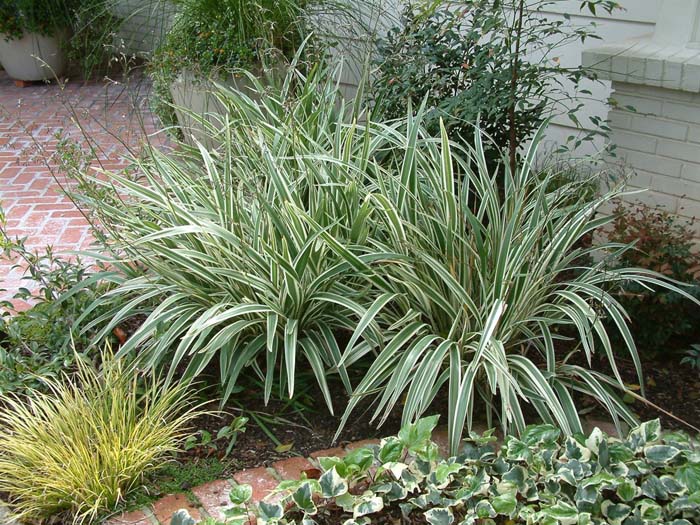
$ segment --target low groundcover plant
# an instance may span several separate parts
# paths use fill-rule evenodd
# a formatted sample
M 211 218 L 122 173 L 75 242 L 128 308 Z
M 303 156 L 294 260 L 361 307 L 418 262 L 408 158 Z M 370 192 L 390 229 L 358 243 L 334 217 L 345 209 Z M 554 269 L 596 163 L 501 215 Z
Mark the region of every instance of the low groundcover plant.
M 262 525 L 367 525 L 375 523 L 449 525 L 494 525 L 498 524 L 557 525 L 650 525 L 654 524 L 689 525 L 700 521 L 700 450 L 697 441 L 682 433 L 662 433 L 658 419 L 635 427 L 624 439 L 609 437 L 596 427 L 587 437 L 582 434 L 566 437 L 554 426 L 545 424 L 530 426 L 518 437 L 508 436 L 501 447 L 496 448 L 493 431 L 470 436 L 457 456 L 441 460 L 438 446 L 431 441 L 431 433 L 438 421 L 435 415 L 404 427 L 397 436 L 382 440 L 380 444 L 353 450 L 345 458 L 327 457 L 319 459 L 322 471 L 321 478 L 282 482 L 278 487 L 276 502 L 261 501 L 257 507 L 257 524 Z M 228 525 L 247 523 L 251 491 L 249 486 L 241 485 L 232 489 Z M 173 518 L 172 525 L 190 523 L 186 511 L 179 511 Z
M 130 371 L 123 360 L 116 360 L 106 351 L 101 373 L 78 360 L 78 373 L 59 379 L 46 379 L 49 393 L 38 392 L 27 398 L 10 394 L 0 398 L 0 492 L 8 495 L 11 509 L 21 520 L 37 520 L 58 516 L 70 519 L 75 523 L 91 522 L 104 513 L 114 510 L 129 492 L 137 488 L 144 475 L 157 468 L 169 455 L 177 450 L 186 435 L 188 423 L 199 413 L 188 401 L 186 382 L 168 387 L 153 379 L 140 379 L 137 373 Z

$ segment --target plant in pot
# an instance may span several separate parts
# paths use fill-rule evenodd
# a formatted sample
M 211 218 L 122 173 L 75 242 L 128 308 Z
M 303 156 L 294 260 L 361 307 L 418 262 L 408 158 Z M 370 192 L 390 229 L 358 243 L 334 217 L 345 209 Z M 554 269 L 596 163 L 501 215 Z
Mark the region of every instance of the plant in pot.
M 247 74 L 262 79 L 274 77 L 295 54 L 305 38 L 304 14 L 309 5 L 320 0 L 177 0 L 179 11 L 164 42 L 156 51 L 151 64 L 151 72 L 155 90 L 154 109 L 166 126 L 178 125 L 187 140 L 203 137 L 200 127 L 216 123 L 222 110 L 214 93 L 214 81 L 244 91 L 252 85 Z
M 19 82 L 28 81 L 45 80 L 60 75 L 66 64 L 64 46 L 71 23 L 73 0 L 0 0 L 0 62 L 8 74 Z

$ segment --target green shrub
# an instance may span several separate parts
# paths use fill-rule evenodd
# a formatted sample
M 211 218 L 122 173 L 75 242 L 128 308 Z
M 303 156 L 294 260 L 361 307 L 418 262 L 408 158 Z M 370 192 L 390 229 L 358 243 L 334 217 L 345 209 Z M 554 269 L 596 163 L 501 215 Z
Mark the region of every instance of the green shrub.
M 7 39 L 19 39 L 26 33 L 35 33 L 48 36 L 54 35 L 58 31 L 65 30 L 71 27 L 71 18 L 73 10 L 77 5 L 75 0 L 1 0 L 0 5 L 0 37 Z
M 376 111 L 386 118 L 404 118 L 411 107 L 415 110 L 426 100 L 427 106 L 425 125 L 434 136 L 439 133 L 439 122 L 443 120 L 452 140 L 470 143 L 476 121 L 495 143 L 487 143 L 489 161 L 501 161 L 499 152 L 508 149 L 512 168 L 516 150 L 534 134 L 544 120 L 555 114 L 567 115 L 572 122 L 581 128 L 577 115 L 582 104 L 571 96 L 572 91 L 582 96 L 591 94 L 584 89 L 584 80 L 595 78 L 594 72 L 583 67 L 567 68 L 559 62 L 560 48 L 570 42 L 596 38 L 594 25 L 577 24 L 551 15 L 552 6 L 561 0 L 505 0 L 427 1 L 407 1 L 399 24 L 380 40 L 375 64 L 377 70 L 372 90 Z M 580 1 L 580 8 L 596 13 L 596 8 L 611 12 L 619 6 L 613 1 Z M 590 123 L 602 133 L 607 129 L 600 118 L 593 117 Z M 578 141 L 591 139 L 594 134 L 585 134 Z
M 187 424 L 200 413 L 187 402 L 186 383 L 167 387 L 154 379 L 142 378 L 135 372 L 130 371 L 124 361 L 115 360 L 105 352 L 101 373 L 79 360 L 77 375 L 46 380 L 49 393 L 35 393 L 30 400 L 12 395 L 1 397 L 0 426 L 0 491 L 9 495 L 9 503 L 19 518 L 29 520 L 49 518 L 61 514 L 78 523 L 94 521 L 100 514 L 113 510 L 129 492 L 138 487 L 143 475 L 149 473 L 177 449 L 187 435 Z
M 305 9 L 318 0 L 177 0 L 178 11 L 172 27 L 155 53 L 149 65 L 154 84 L 154 110 L 166 125 L 176 124 L 176 120 L 171 104 L 170 85 L 182 71 L 187 71 L 202 79 L 213 78 L 217 80 L 239 70 L 258 70 L 262 64 L 273 65 L 280 60 L 291 60 L 304 40 L 306 31 L 303 15 Z
M 319 458 L 322 473 L 319 479 L 282 482 L 277 489 L 283 499 L 278 503 L 261 501 L 257 507 L 258 523 L 262 525 L 289 525 L 296 523 L 367 525 L 374 523 L 425 523 L 430 525 L 517 524 L 559 525 L 586 524 L 661 524 L 690 525 L 700 520 L 700 475 L 699 442 L 679 433 L 662 434 L 658 420 L 645 423 L 632 430 L 625 439 L 610 438 L 597 428 L 588 436 L 581 434 L 565 438 L 556 427 L 549 425 L 528 426 L 519 439 L 509 435 L 500 449 L 494 446 L 493 432 L 470 436 L 457 456 L 446 459 L 439 458 L 437 445 L 429 440 L 437 419 L 433 416 L 404 427 L 397 436 L 382 440 L 379 445 L 353 450 L 347 456 Z M 231 493 L 230 525 L 246 523 L 250 493 L 249 487 L 238 486 Z M 173 518 L 172 525 L 188 523 L 187 511 L 179 511 Z
M 606 288 L 613 283 L 631 282 L 670 286 L 659 273 L 627 267 L 609 270 L 603 260 L 609 249 L 625 252 L 626 246 L 589 246 L 581 241 L 613 219 L 595 216 L 598 209 L 620 196 L 619 187 L 590 201 L 576 198 L 587 181 L 573 181 L 549 193 L 550 177 L 542 178 L 531 168 L 543 130 L 535 138 L 517 172 L 511 172 L 507 162 L 502 164 L 502 174 L 489 168 L 479 132 L 475 134 L 473 151 L 451 144 L 443 127 L 441 140 L 424 136 L 419 113 L 395 139 L 392 146 L 406 155 L 377 174 L 376 187 L 370 194 L 374 227 L 366 247 L 357 251 L 380 262 L 365 268 L 366 274 L 384 282 L 383 295 L 367 312 L 344 351 L 343 360 L 351 363 L 367 353 L 364 344 L 355 344 L 366 322 L 373 321 L 386 328 L 375 360 L 357 387 L 342 420 L 345 424 L 362 397 L 375 398 L 373 418 L 382 423 L 401 399 L 404 424 L 419 418 L 442 389 L 447 390 L 451 447 L 455 450 L 464 426 L 471 428 L 475 407 L 485 412 L 490 427 L 494 417 L 505 432 L 523 432 L 529 418 L 527 410 L 534 410 L 543 421 L 555 423 L 567 434 L 582 431 L 574 396 L 581 392 L 597 400 L 618 424 L 618 416 L 633 424 L 634 417 L 613 390 L 626 390 L 609 337 L 616 333 L 641 378 L 641 364 L 623 309 Z M 592 355 L 598 351 L 606 357 L 613 374 L 607 376 L 591 366 Z M 464 175 L 461 183 L 454 180 L 456 170 Z M 603 324 L 604 317 L 613 321 L 608 328 Z M 503 181 L 502 192 L 495 180 Z
M 28 286 L 20 288 L 14 295 L 15 299 L 27 302 L 31 305 L 27 310 L 16 312 L 9 301 L 0 302 L 0 306 L 3 310 L 0 316 L 0 394 L 11 392 L 26 393 L 46 388 L 43 379 L 56 376 L 73 368 L 76 352 L 84 359 L 91 360 L 96 357 L 96 350 L 90 343 L 95 331 L 80 335 L 73 329 L 76 321 L 96 298 L 107 290 L 107 286 L 93 280 L 92 275 L 95 271 L 78 258 L 72 260 L 56 255 L 49 246 L 43 253 L 26 249 L 25 239 L 10 236 L 5 227 L 3 212 L 0 208 L 0 246 L 2 258 L 12 262 L 25 269 Z M 78 292 L 72 293 L 73 287 L 79 287 Z
M 627 244 L 634 243 L 634 249 L 623 252 L 615 262 L 616 266 L 636 266 L 653 270 L 675 280 L 689 284 L 684 290 L 700 299 L 700 256 L 693 251 L 694 230 L 677 217 L 661 209 L 642 205 L 624 206 L 620 203 L 613 213 L 615 218 L 608 236 L 610 241 Z M 695 304 L 674 291 L 642 286 L 635 283 L 624 283 L 617 297 L 630 316 L 632 328 L 640 348 L 652 354 L 664 354 L 672 344 L 677 350 L 697 341 L 697 330 L 700 325 L 700 311 Z

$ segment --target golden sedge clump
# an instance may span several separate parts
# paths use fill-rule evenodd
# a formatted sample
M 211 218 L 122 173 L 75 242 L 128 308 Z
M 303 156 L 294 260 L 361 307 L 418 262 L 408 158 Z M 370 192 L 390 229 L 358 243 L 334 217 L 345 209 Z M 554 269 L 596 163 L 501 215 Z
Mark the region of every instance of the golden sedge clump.
M 27 399 L 9 395 L 0 400 L 0 491 L 9 494 L 17 518 L 24 520 L 36 520 L 59 514 L 70 515 L 74 523 L 88 523 L 114 508 L 129 492 L 138 487 L 144 474 L 155 469 L 176 450 L 187 434 L 188 423 L 201 412 L 187 401 L 185 384 L 167 386 L 155 379 L 139 381 L 138 374 L 105 351 L 102 370 L 98 372 L 78 359 L 78 372 L 73 376 L 47 380 L 49 393 L 36 393 Z

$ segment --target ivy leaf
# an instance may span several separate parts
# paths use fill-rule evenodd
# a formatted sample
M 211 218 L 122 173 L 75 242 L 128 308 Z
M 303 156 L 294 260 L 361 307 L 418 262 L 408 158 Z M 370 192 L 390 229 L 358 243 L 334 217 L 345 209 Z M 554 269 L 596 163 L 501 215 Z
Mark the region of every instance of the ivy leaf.
M 429 443 L 432 433 L 438 422 L 439 416 L 435 415 L 430 417 L 422 418 L 415 423 L 406 425 L 398 432 L 398 437 L 403 446 L 413 453 L 423 448 Z
M 291 495 L 294 502 L 305 514 L 310 515 L 316 514 L 317 510 L 312 498 L 312 491 L 310 483 L 304 483 Z
M 322 496 L 325 498 L 335 498 L 348 492 L 348 484 L 346 480 L 339 475 L 335 467 L 334 466 L 331 470 L 327 471 L 321 476 L 319 480 Z
M 512 517 L 515 511 L 517 506 L 517 502 L 515 494 L 502 494 L 492 499 L 491 503 L 493 508 L 497 514 L 506 515 Z
M 336 457 L 319 457 L 318 461 L 321 467 L 324 471 L 328 471 L 334 468 L 336 469 L 341 477 L 346 477 L 347 473 L 347 469 L 345 464 L 342 458 Z
M 623 480 L 618 486 L 616 492 L 618 496 L 621 500 L 625 502 L 629 502 L 636 498 L 641 493 L 641 489 L 631 480 Z
M 265 524 L 269 521 L 280 520 L 283 516 L 284 510 L 281 504 L 275 503 L 268 503 L 264 501 L 260 501 L 258 505 L 259 516 Z
M 528 461 L 531 457 L 531 452 L 529 447 L 525 442 L 521 441 L 516 438 L 511 437 L 507 442 L 506 449 L 506 456 L 508 460 L 515 461 Z
M 641 424 L 629 433 L 629 440 L 633 449 L 640 450 L 649 443 L 651 443 L 659 440 L 661 430 L 660 419 L 649 421 Z
M 481 519 L 491 518 L 496 517 L 497 513 L 491 504 L 488 500 L 480 500 L 477 504 L 475 508 L 476 515 Z
M 637 506 L 640 516 L 643 520 L 657 521 L 661 518 L 662 514 L 662 507 L 654 501 L 650 499 L 644 499 L 638 503 Z
M 398 461 L 401 457 L 403 446 L 400 440 L 396 438 L 389 438 L 382 442 L 378 457 L 379 457 L 380 462 L 385 463 Z
M 675 479 L 687 487 L 690 494 L 700 491 L 700 463 L 690 463 L 681 467 L 677 470 Z
M 454 521 L 454 516 L 452 512 L 449 508 L 440 507 L 436 507 L 429 510 L 424 515 L 427 522 L 431 525 L 451 525 Z
M 658 465 L 664 465 L 669 463 L 680 454 L 680 450 L 675 447 L 668 445 L 655 445 L 644 448 L 644 454 L 649 461 Z
M 232 488 L 229 494 L 229 498 L 231 502 L 235 505 L 243 505 L 247 503 L 251 498 L 253 493 L 252 486 L 248 484 L 239 484 Z
M 546 507 L 541 510 L 541 514 L 547 518 L 550 518 L 555 520 L 563 525 L 573 525 L 577 523 L 578 519 L 578 512 L 576 508 L 570 504 L 563 501 L 558 501 L 556 504 L 549 507 Z
M 601 506 L 601 511 L 611 525 L 621 525 L 622 521 L 626 519 L 632 511 L 631 507 L 622 503 L 616 504 L 609 500 L 605 500 Z
M 342 462 L 348 470 L 345 475 L 340 468 L 337 468 L 339 474 L 344 477 L 348 477 L 353 472 L 365 472 L 371 467 L 374 461 L 374 453 L 370 448 L 362 447 L 351 451 L 346 455 Z
M 534 425 L 526 427 L 520 438 L 520 440 L 531 446 L 542 444 L 550 444 L 555 443 L 561 434 L 561 431 L 553 425 L 545 424 L 541 425 Z
M 377 513 L 383 509 L 383 502 L 382 498 L 375 496 L 363 498 L 354 508 L 353 511 L 353 516 L 356 520 L 359 517 L 371 514 Z

